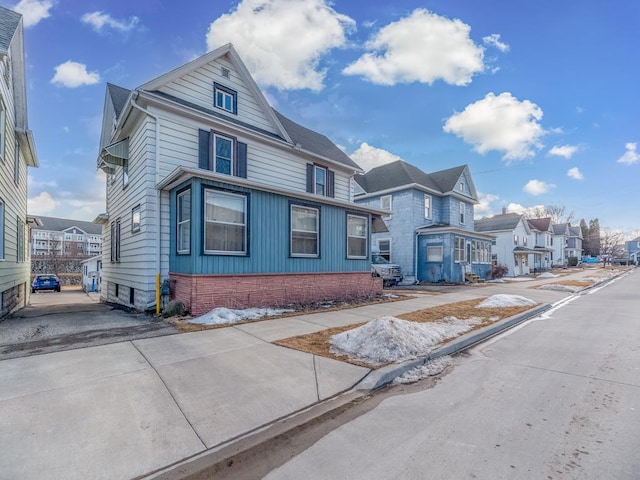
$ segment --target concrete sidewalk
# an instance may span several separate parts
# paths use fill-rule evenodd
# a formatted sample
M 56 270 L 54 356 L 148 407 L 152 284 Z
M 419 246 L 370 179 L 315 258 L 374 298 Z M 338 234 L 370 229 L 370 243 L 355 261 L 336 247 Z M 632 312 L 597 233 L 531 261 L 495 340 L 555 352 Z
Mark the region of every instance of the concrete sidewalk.
M 567 297 L 570 293 L 531 289 L 533 282 L 515 282 L 481 287 L 462 287 L 452 294 L 419 294 L 409 300 L 245 324 L 226 328 L 146 339 L 1 361 L 0 372 L 0 479 L 50 479 L 135 478 L 223 444 L 352 388 L 370 373 L 369 369 L 276 346 L 269 342 L 292 336 L 448 303 L 488 296 L 497 293 L 521 294 L 539 302 L 553 303 Z

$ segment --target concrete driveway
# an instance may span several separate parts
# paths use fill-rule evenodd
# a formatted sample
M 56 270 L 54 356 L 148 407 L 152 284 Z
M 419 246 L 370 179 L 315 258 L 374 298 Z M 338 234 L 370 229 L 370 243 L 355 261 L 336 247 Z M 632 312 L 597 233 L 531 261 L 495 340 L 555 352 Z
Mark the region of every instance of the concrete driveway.
M 62 292 L 45 291 L 32 294 L 29 306 L 17 312 L 9 318 L 0 321 L 0 360 L 4 359 L 112 343 L 116 342 L 177 333 L 173 326 L 146 314 L 134 313 L 108 305 L 99 302 L 99 294 L 87 294 L 79 288 L 63 287 Z

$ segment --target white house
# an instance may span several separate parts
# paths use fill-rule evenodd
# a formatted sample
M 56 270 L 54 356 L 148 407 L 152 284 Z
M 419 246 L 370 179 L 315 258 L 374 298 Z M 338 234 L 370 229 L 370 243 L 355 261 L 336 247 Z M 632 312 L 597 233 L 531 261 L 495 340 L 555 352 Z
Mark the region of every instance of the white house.
M 553 266 L 564 267 L 567 265 L 567 253 L 566 248 L 568 244 L 568 239 L 570 235 L 568 223 L 552 224 L 552 239 L 553 259 L 552 264 Z
M 100 255 L 86 259 L 81 262 L 82 272 L 82 286 L 85 291 L 90 292 L 98 292 L 101 290 L 102 278 L 102 256 Z
M 351 178 L 362 170 L 327 137 L 295 123 L 271 107 L 232 45 L 227 44 L 132 90 L 108 84 L 105 99 L 98 166 L 107 173 L 107 212 L 94 220 L 103 224 L 103 299 L 141 309 L 159 308 L 162 294 L 169 292 L 171 297 L 183 302 L 193 315 L 220 306 L 238 308 L 286 304 L 332 298 L 380 293 L 383 281 L 371 277 L 369 257 L 371 234 L 378 224 L 382 211 L 350 202 Z
M 530 230 L 528 246 L 537 252 L 529 256 L 529 264 L 533 266 L 534 271 L 549 270 L 553 263 L 553 255 L 554 251 L 552 243 L 553 235 L 551 217 L 544 218 L 526 219 Z
M 27 114 L 23 25 L 22 15 L 0 6 L 0 318 L 28 304 L 30 291 L 29 226 L 36 222 L 27 216 L 27 187 L 28 167 L 37 167 L 38 163 L 33 135 L 28 127 Z
M 530 264 L 529 257 L 533 255 L 540 255 L 542 253 L 529 246 L 529 239 L 531 232 L 528 222 L 523 215 L 514 213 L 507 213 L 504 209 L 502 214 L 487 218 L 475 220 L 475 231 L 496 236 L 491 249 L 493 262 L 508 268 L 507 276 L 514 276 L 527 275 L 533 270 L 534 266 Z

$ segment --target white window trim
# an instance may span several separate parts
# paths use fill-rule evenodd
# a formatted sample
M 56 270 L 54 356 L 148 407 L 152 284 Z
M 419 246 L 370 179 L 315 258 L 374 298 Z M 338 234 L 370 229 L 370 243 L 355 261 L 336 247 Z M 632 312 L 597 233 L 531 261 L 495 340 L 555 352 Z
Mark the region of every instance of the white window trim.
M 389 212 L 390 215 L 392 211 L 392 195 L 384 195 L 380 197 L 380 209 Z M 385 202 L 386 204 L 388 201 L 388 206 L 385 206 Z
M 293 227 L 293 223 L 290 219 L 290 230 L 289 234 L 290 238 L 290 246 L 289 248 L 291 257 L 300 258 L 319 258 L 320 242 L 320 236 L 319 232 L 320 220 L 320 211 L 318 208 L 301 205 L 291 204 L 290 209 L 290 218 L 292 218 L 294 209 L 298 209 L 311 210 L 315 211 L 315 231 L 294 229 Z M 293 234 L 294 232 L 315 233 L 316 239 L 316 252 L 312 254 L 304 253 L 293 253 Z
M 461 201 L 459 205 L 460 209 L 460 224 L 463 225 L 465 224 L 466 216 L 466 205 L 465 203 Z
M 204 246 L 203 250 L 205 254 L 222 255 L 229 255 L 246 256 L 248 251 L 247 238 L 248 219 L 247 204 L 247 195 L 230 193 L 212 189 L 205 189 L 205 210 L 207 205 L 206 198 L 208 193 L 215 195 L 241 198 L 243 201 L 244 223 L 240 224 L 239 223 L 219 222 L 209 222 L 211 223 L 237 225 L 243 225 L 244 229 L 243 233 L 244 237 L 243 241 L 244 249 L 235 251 L 229 250 L 206 250 L 206 225 L 208 222 L 206 219 L 206 211 L 203 210 Z
M 139 233 L 141 230 L 141 207 L 142 206 L 138 205 L 132 209 L 131 214 L 131 233 Z M 136 212 L 138 218 L 137 223 L 137 225 L 135 221 L 136 215 Z M 81 238 L 77 239 L 81 240 Z
M 427 245 L 426 260 L 429 263 L 442 263 L 443 261 L 443 245 Z M 437 258 L 439 258 L 439 260 L 435 260 L 431 258 L 435 255 L 433 255 L 430 251 L 430 250 L 434 249 L 438 250 Z
M 392 243 L 391 238 L 381 238 L 377 240 L 377 242 L 379 253 L 382 257 L 383 251 L 380 245 L 382 241 L 383 242 L 388 242 L 389 246 L 389 250 L 384 252 L 388 252 L 389 260 L 391 263 L 392 253 Z
M 366 216 L 350 214 L 347 214 L 347 259 L 368 259 L 368 247 L 369 237 L 368 219 Z M 365 242 L 365 250 L 364 255 L 349 255 L 349 238 L 357 238 L 359 239 L 364 238 Z M 354 236 L 349 234 L 349 220 L 355 218 L 364 220 L 365 232 L 363 236 Z
M 314 164 L 314 171 L 313 180 L 314 182 L 313 187 L 314 193 L 323 196 L 327 196 L 328 180 L 328 168 Z M 318 176 L 317 172 L 320 170 L 324 172 L 324 176 L 323 191 L 319 192 L 317 187 L 318 185 L 317 178 L 318 180 Z
M 231 137 L 214 132 L 213 137 L 212 154 L 211 152 L 212 160 L 211 170 L 216 173 L 224 175 L 233 175 L 234 171 L 235 155 L 236 146 L 235 139 Z M 217 170 L 217 142 L 219 138 L 229 141 L 231 144 L 231 155 L 229 159 L 230 163 L 230 170 L 228 174 Z
M 189 188 L 184 190 L 177 194 L 176 199 L 176 249 L 178 254 L 190 254 L 191 235 L 190 231 L 191 215 L 191 208 L 189 208 L 189 214 L 187 220 L 181 219 L 180 214 L 181 211 L 180 206 L 180 201 L 182 197 L 191 196 L 191 189 Z M 186 227 L 189 232 L 189 241 L 186 249 L 180 249 L 180 233 L 182 227 Z
M 432 217 L 432 199 L 431 195 L 425 194 L 424 195 L 424 211 L 425 219 L 431 219 Z M 427 208 L 427 204 L 428 202 L 428 206 Z
M 466 243 L 464 237 L 454 237 L 454 263 L 461 263 L 465 262 L 466 252 Z M 459 243 L 462 243 L 462 248 L 459 248 Z M 460 256 L 458 252 L 463 252 Z

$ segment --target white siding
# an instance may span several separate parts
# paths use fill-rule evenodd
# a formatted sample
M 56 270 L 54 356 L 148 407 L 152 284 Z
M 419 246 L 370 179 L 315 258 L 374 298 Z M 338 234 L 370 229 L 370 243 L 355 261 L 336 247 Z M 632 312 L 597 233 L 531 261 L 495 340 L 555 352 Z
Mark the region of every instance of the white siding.
M 160 91 L 188 101 L 204 108 L 215 110 L 213 95 L 213 82 L 217 82 L 237 92 L 237 116 L 223 111 L 224 115 L 232 115 L 239 120 L 273 133 L 277 133 L 275 126 L 262 109 L 262 104 L 255 99 L 252 92 L 247 86 L 236 70 L 235 65 L 222 57 L 160 88 Z M 222 67 L 230 71 L 229 79 L 222 76 Z

